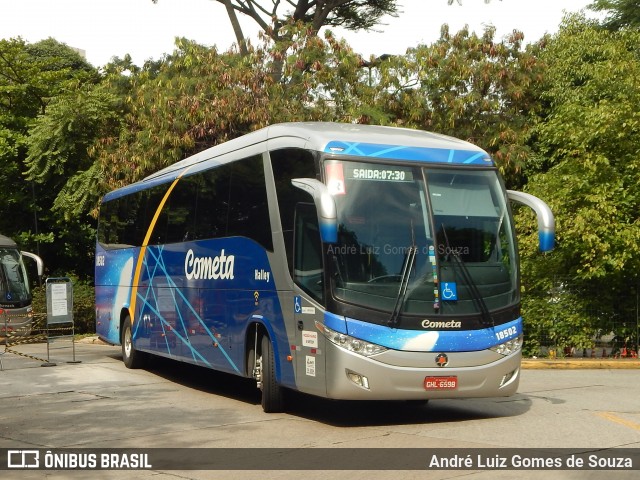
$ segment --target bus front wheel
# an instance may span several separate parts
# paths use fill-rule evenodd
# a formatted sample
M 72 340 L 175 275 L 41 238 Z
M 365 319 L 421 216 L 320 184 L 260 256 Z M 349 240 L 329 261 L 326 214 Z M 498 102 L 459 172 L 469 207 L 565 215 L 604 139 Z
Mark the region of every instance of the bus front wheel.
M 133 343 L 131 319 L 128 315 L 124 321 L 123 325 L 121 345 L 122 345 L 122 354 L 124 363 L 127 368 L 134 369 L 142 367 L 144 362 L 143 353 L 136 350 Z
M 282 412 L 284 408 L 284 399 L 283 388 L 277 384 L 275 372 L 275 359 L 271 342 L 266 335 L 262 337 L 261 346 L 261 353 L 259 362 L 262 396 L 261 404 L 265 413 L 273 413 Z

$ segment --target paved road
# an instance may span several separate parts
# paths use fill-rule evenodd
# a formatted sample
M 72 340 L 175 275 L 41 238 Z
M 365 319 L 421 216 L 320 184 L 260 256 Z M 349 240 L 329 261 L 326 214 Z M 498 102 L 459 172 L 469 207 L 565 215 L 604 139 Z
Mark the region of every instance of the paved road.
M 42 361 L 8 352 L 1 356 L 4 369 L 0 374 L 0 449 L 61 448 L 233 448 L 310 448 L 353 449 L 394 448 L 447 449 L 453 453 L 465 448 L 570 448 L 595 451 L 618 448 L 640 448 L 640 369 L 630 364 L 628 369 L 524 369 L 519 393 L 509 398 L 431 402 L 427 405 L 399 402 L 334 402 L 296 394 L 291 395 L 288 413 L 264 415 L 252 381 L 162 360 L 150 370 L 127 370 L 122 364 L 119 348 L 98 344 L 76 343 L 76 359 L 82 363 L 65 363 L 71 359 L 71 349 L 60 348 L 49 353 L 56 366 L 42 367 Z M 153 469 L 134 472 L 139 479 L 162 479 L 303 478 L 394 479 L 400 477 L 412 479 L 469 478 L 477 479 L 528 478 L 636 478 L 639 471 L 506 471 L 470 470 L 348 471 L 163 471 Z M 14 471 L 0 473 L 5 478 L 131 478 L 131 472 L 103 471 L 82 472 Z M 16 346 L 16 351 L 47 359 L 46 344 Z M 331 456 L 323 449 L 315 466 L 331 465 Z M 242 462 L 242 455 L 255 454 L 252 450 L 225 451 Z

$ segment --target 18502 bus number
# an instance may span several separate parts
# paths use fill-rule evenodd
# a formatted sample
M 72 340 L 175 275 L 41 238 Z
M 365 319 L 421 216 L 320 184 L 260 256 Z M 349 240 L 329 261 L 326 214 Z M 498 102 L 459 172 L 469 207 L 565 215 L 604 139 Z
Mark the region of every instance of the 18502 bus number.
M 495 332 L 495 334 L 498 340 L 504 340 L 514 336 L 517 334 L 517 328 L 514 326 Z

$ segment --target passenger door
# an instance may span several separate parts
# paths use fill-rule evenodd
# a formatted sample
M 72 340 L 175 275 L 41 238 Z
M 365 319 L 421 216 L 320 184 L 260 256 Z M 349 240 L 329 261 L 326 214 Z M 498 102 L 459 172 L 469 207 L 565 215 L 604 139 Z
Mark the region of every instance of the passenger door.
M 306 392 L 322 395 L 326 394 L 325 364 L 324 337 L 315 326 L 316 321 L 322 322 L 324 298 L 324 271 L 322 257 L 322 246 L 316 209 L 313 203 L 298 203 L 295 210 L 293 276 L 296 287 L 294 293 L 294 314 L 296 325 L 296 348 L 295 352 L 296 374 L 298 388 Z

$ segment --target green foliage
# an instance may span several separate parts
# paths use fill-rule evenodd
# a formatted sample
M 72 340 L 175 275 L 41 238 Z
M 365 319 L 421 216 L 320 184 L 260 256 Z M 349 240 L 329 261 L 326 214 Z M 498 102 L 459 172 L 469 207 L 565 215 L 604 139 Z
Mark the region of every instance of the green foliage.
M 314 12 L 308 11 L 304 17 L 298 17 L 294 15 L 293 20 L 301 20 L 313 23 L 317 21 L 318 14 L 318 10 L 328 10 L 332 4 L 336 5 L 329 13 L 323 24 L 329 26 L 340 26 L 349 30 L 368 30 L 377 25 L 383 16 L 388 15 L 393 17 L 397 16 L 397 0 L 358 0 L 345 2 L 337 1 L 316 2 L 319 3 Z M 326 5 L 321 9 L 322 3 Z M 313 2 L 307 2 L 309 6 Z
M 68 278 L 70 278 L 73 290 L 73 311 L 74 329 L 76 334 L 95 333 L 95 291 L 93 286 L 90 282 L 82 280 L 73 275 Z M 47 311 L 46 298 L 46 288 L 44 284 L 43 285 L 33 289 L 33 309 L 35 315 L 46 316 Z
M 101 141 L 94 145 L 98 165 L 96 169 L 103 177 L 102 192 L 137 180 L 180 159 L 214 145 L 273 123 L 300 120 L 334 120 L 351 121 L 358 104 L 357 93 L 359 82 L 358 58 L 344 43 L 336 41 L 329 33 L 325 40 L 308 34 L 308 26 L 291 25 L 289 39 L 274 44 L 269 41 L 261 48 L 250 48 L 247 57 L 231 52 L 221 52 L 178 38 L 175 51 L 160 61 L 145 65 L 141 71 L 130 76 L 130 88 L 124 99 L 123 127 L 119 132 L 117 141 Z M 280 81 L 275 81 L 272 75 L 274 68 L 280 69 Z
M 276 43 L 266 36 L 262 46 L 250 48 L 247 55 L 241 56 L 232 51 L 222 53 L 180 38 L 173 53 L 140 69 L 132 69 L 126 59 L 107 66 L 108 78 L 101 87 L 122 100 L 119 130 L 108 114 L 115 98 L 101 105 L 79 133 L 80 140 L 58 136 L 48 140 L 44 134 L 46 124 L 61 132 L 70 132 L 74 117 L 68 113 L 80 110 L 81 101 L 53 110 L 48 121 L 42 123 L 43 140 L 34 157 L 32 175 L 45 175 L 52 163 L 60 170 L 69 154 L 83 149 L 97 131 L 93 126 L 105 126 L 102 137 L 89 148 L 94 163 L 71 179 L 54 204 L 69 218 L 86 209 L 88 204 L 111 189 L 130 183 L 205 148 L 273 123 L 289 121 L 319 120 L 397 125 L 439 131 L 471 140 L 493 153 L 512 184 L 518 183 L 518 174 L 528 154 L 526 115 L 537 107 L 533 102 L 537 83 L 544 71 L 531 49 L 522 49 L 522 35 L 516 32 L 501 42 L 494 41 L 494 29 L 487 29 L 481 37 L 466 30 L 451 35 L 446 27 L 436 45 L 414 48 L 404 56 L 391 56 L 365 61 L 328 31 L 320 39 L 308 24 L 289 24 L 282 27 L 282 39 Z M 61 158 L 56 164 L 47 159 Z
M 51 137 L 61 126 L 51 122 L 32 135 L 32 127 L 44 121 L 37 117 L 46 116 L 49 104 L 58 104 L 67 93 L 98 79 L 97 72 L 72 49 L 52 39 L 30 44 L 18 39 L 0 40 L 0 181 L 13 187 L 4 191 L 0 201 L 0 231 L 18 240 L 22 248 L 40 252 L 49 268 L 56 268 L 67 260 L 77 256 L 77 252 L 87 250 L 86 241 L 77 243 L 80 232 L 86 231 L 86 219 L 74 222 L 62 222 L 50 210 L 67 174 L 75 172 L 76 164 L 62 168 L 68 160 L 58 163 L 61 158 L 52 153 L 38 165 L 52 168 L 58 175 L 51 175 L 47 170 L 31 176 L 31 181 L 26 181 L 24 175 L 30 165 L 41 161 L 32 156 L 27 162 L 28 151 L 33 148 L 34 141 L 43 147 L 48 141 L 50 153 L 59 147 Z M 79 134 L 75 125 L 70 135 Z M 66 228 L 69 235 L 60 234 Z
M 596 0 L 588 6 L 591 10 L 608 12 L 603 22 L 603 26 L 610 30 L 618 30 L 627 27 L 638 29 L 640 26 L 640 0 Z
M 129 90 L 124 98 L 123 128 L 115 136 L 116 141 L 103 141 L 95 146 L 96 157 L 105 180 L 104 191 L 139 179 L 190 154 L 230 138 L 230 132 L 240 135 L 265 124 L 264 105 L 267 100 L 263 93 L 263 85 L 271 79 L 266 71 L 252 68 L 250 60 L 233 54 L 220 54 L 214 49 L 206 48 L 181 38 L 177 43 L 177 50 L 157 64 L 148 64 L 138 73 L 131 76 Z
M 550 40 L 540 57 L 548 66 L 540 102 L 543 107 L 535 126 L 532 145 L 536 151 L 537 160 L 528 164 L 528 190 L 547 201 L 556 215 L 558 247 L 542 262 L 536 251 L 536 240 L 528 214 L 518 215 L 518 228 L 525 234 L 520 243 L 523 260 L 524 305 L 525 317 L 537 322 L 548 322 L 553 318 L 557 319 L 555 330 L 558 338 L 563 338 L 563 328 L 583 332 L 582 338 L 571 338 L 575 346 L 589 342 L 595 329 L 604 328 L 609 319 L 627 316 L 626 297 L 619 293 L 632 291 L 638 283 L 640 263 L 640 117 L 637 106 L 640 101 L 640 62 L 636 53 L 640 44 L 640 32 L 629 30 L 610 32 L 580 16 L 573 16 L 566 19 L 557 35 Z M 570 278 L 575 287 L 560 297 L 560 307 L 549 301 L 552 289 L 551 279 L 559 275 Z
M 380 64 L 380 82 L 376 104 L 390 114 L 394 124 L 444 133 L 471 141 L 492 153 L 508 183 L 514 185 L 519 183 L 518 176 L 529 154 L 526 142 L 529 127 L 528 114 L 535 111 L 538 85 L 545 70 L 535 55 L 535 47 L 522 48 L 523 35 L 516 31 L 502 41 L 495 41 L 495 28 L 487 28 L 481 37 L 465 28 L 452 35 L 445 24 L 442 29 L 440 39 L 433 44 L 410 49 L 405 56 L 392 58 Z
M 94 69 L 74 51 L 65 45 L 50 38 L 33 44 L 27 44 L 21 38 L 7 40 L 0 40 L 0 109 L 16 119 L 15 127 L 26 127 L 29 119 L 44 112 L 50 98 L 61 93 L 69 87 L 69 81 L 76 80 L 88 81 L 95 73 Z
M 58 194 L 53 204 L 53 210 L 62 212 L 60 220 L 65 223 L 70 222 L 90 211 L 97 201 L 99 174 L 89 152 L 96 139 L 110 135 L 119 128 L 121 106 L 122 102 L 118 96 L 104 89 L 92 86 L 55 97 L 49 104 L 46 114 L 37 118 L 33 124 L 27 144 L 28 154 L 25 163 L 28 168 L 26 172 L 27 179 L 52 187 Z
M 636 108 L 640 99 L 640 85 L 636 80 L 640 74 L 640 62 L 634 51 L 640 44 L 640 32 L 606 32 L 577 17 L 569 20 L 544 52 L 543 58 L 548 64 L 547 87 L 541 100 L 550 107 L 540 119 L 536 128 L 537 150 L 547 161 L 530 179 L 530 190 L 547 199 L 558 217 L 560 249 L 570 273 L 585 279 L 601 277 L 622 272 L 637 272 L 640 265 L 640 158 L 640 114 Z
M 12 213 L 0 217 L 0 232 L 14 236 L 24 247 L 40 244 L 46 265 L 61 273 L 76 272 L 78 303 L 88 308 L 76 316 L 93 322 L 92 288 L 80 280 L 91 275 L 96 211 L 100 197 L 109 190 L 128 184 L 205 148 L 277 122 L 315 120 L 405 126 L 449 134 L 475 143 L 493 154 L 510 187 L 525 189 L 549 202 L 557 218 L 559 248 L 543 257 L 537 251 L 536 220 L 528 209 L 515 209 L 523 266 L 523 312 L 529 352 L 535 352 L 542 334 L 550 335 L 558 346 L 589 347 L 597 336 L 612 329 L 622 337 L 629 333 L 609 324 L 614 318 L 624 325 L 630 317 L 630 299 L 616 295 L 638 282 L 640 239 L 640 155 L 640 95 L 639 34 L 637 30 L 608 31 L 582 17 L 567 17 L 558 34 L 526 47 L 519 31 L 497 41 L 492 27 L 479 34 L 464 29 L 452 34 L 445 25 L 437 42 L 409 49 L 405 55 L 362 59 L 328 30 L 321 37 L 312 23 L 296 23 L 293 11 L 277 25 L 277 36 L 266 34 L 259 46 L 249 46 L 245 55 L 205 47 L 179 38 L 174 52 L 137 68 L 128 57 L 114 60 L 97 74 L 64 49 L 49 41 L 35 48 L 18 39 L 0 43 L 0 180 L 12 185 L 21 178 L 20 186 L 0 197 L 0 210 Z M 350 2 L 352 7 L 372 8 L 374 2 Z M 34 211 L 41 229 L 31 228 Z
M 96 329 L 95 320 L 95 293 L 94 288 L 91 282 L 81 280 L 77 278 L 72 278 L 73 286 L 73 296 L 74 302 L 73 309 L 75 332 L 79 334 L 88 333 L 95 333 Z
M 70 74 L 76 80 L 82 77 L 86 80 L 96 76 L 95 70 L 76 50 L 51 38 L 49 38 L 32 44 L 26 44 L 25 49 L 30 56 L 39 66 L 42 73 L 46 72 L 53 79 L 55 84 L 59 84 L 58 79 L 66 77 Z

